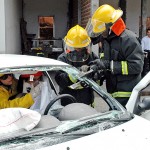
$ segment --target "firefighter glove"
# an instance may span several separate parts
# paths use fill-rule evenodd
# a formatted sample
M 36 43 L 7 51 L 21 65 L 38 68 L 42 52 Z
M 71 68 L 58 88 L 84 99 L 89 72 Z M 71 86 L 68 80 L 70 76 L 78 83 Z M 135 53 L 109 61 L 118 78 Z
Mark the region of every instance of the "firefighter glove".
M 90 64 L 90 69 L 91 69 L 96 72 L 96 71 L 101 70 L 105 70 L 110 69 L 110 61 L 108 60 L 103 60 L 97 59 L 95 60 L 91 62 L 90 62 L 89 66 Z
M 65 88 L 71 84 L 73 83 L 71 82 L 67 73 L 59 71 L 56 75 L 55 78 L 56 82 L 61 88 Z

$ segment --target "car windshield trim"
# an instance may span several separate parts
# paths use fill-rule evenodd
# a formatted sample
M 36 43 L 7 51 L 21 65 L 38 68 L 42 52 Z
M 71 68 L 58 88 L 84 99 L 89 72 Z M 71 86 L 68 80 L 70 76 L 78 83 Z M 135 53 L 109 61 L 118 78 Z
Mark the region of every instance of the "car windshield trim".
M 41 65 L 43 66 L 33 66 L 27 67 L 15 68 L 17 67 L 9 68 L 0 68 L 0 73 L 16 73 L 26 71 L 46 71 L 57 70 L 61 70 L 59 69 L 64 70 L 62 69 L 66 70 L 67 68 L 71 68 L 71 66 L 64 66 L 66 65 L 62 66 L 57 65 L 59 66 L 45 66 Z

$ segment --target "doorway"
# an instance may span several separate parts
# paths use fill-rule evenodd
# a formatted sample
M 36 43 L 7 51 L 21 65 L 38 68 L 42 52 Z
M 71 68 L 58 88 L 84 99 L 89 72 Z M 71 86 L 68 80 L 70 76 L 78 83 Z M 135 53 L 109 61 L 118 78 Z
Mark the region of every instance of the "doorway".
M 39 38 L 45 40 L 49 40 L 53 38 L 54 36 L 54 17 L 52 16 L 40 16 L 38 17 L 39 27 Z
M 140 35 L 139 36 L 142 40 L 142 37 L 146 35 L 146 31 L 145 29 L 145 33 L 141 33 L 143 32 L 142 29 L 144 25 L 141 24 L 141 15 L 139 18 L 139 31 Z M 147 17 L 146 22 L 146 28 L 144 29 L 150 28 L 150 17 Z

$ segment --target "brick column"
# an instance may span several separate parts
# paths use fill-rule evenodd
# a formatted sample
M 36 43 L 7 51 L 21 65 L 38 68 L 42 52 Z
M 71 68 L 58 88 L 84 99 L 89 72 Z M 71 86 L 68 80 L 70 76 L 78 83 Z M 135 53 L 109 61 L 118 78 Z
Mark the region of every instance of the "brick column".
M 91 0 L 81 0 L 81 26 L 84 27 L 85 27 L 88 21 L 91 16 Z

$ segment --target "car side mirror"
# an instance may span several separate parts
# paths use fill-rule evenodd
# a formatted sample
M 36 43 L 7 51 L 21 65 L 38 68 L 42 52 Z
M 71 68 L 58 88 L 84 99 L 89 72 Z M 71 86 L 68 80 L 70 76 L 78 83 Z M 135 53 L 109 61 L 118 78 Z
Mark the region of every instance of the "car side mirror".
M 150 97 L 147 97 L 143 98 L 142 103 L 141 101 L 138 105 L 138 108 L 141 110 L 146 110 L 150 109 Z

